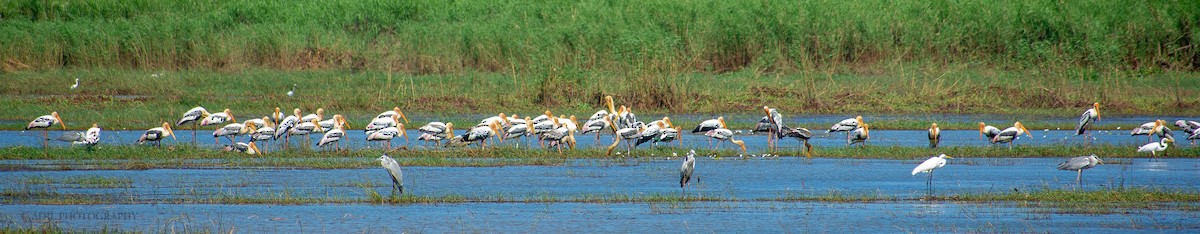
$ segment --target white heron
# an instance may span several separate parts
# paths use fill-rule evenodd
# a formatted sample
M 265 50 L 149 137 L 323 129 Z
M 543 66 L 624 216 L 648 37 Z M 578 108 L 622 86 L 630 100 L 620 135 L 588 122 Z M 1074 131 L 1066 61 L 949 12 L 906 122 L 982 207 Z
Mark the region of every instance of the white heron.
M 170 127 L 170 124 L 164 121 L 161 127 L 152 128 L 148 130 L 139 138 L 138 143 L 150 142 L 154 142 L 156 146 L 161 147 L 161 140 L 165 139 L 165 137 L 169 136 L 175 139 L 175 135 Z
M 929 144 L 930 148 L 937 148 L 939 143 L 940 143 L 940 129 L 937 125 L 937 123 L 932 123 L 930 128 L 928 130 L 928 134 Z
M 295 84 L 293 84 L 293 88 L 286 93 L 286 94 L 288 97 L 292 97 L 294 96 L 297 85 Z
M 385 154 L 378 159 L 384 169 L 386 169 L 392 181 L 392 186 L 391 190 L 393 193 L 397 191 L 401 194 L 403 194 L 403 173 L 398 162 L 394 159 Z
M 79 87 L 79 80 L 77 77 L 75 80 L 75 83 L 71 86 L 70 87 L 71 90 L 74 90 Z
M 1093 168 L 1099 164 L 1105 163 L 1095 155 L 1091 155 L 1089 156 L 1083 156 L 1071 158 L 1064 162 L 1058 165 L 1057 169 L 1062 170 L 1072 170 L 1077 171 L 1077 187 L 1081 187 L 1081 180 L 1082 170 Z
M 682 190 L 686 193 L 686 187 L 689 183 L 694 172 L 695 166 L 695 150 L 689 150 L 689 152 L 684 159 L 680 171 L 680 186 Z
M 932 179 L 934 170 L 942 167 L 946 164 L 947 160 L 945 159 L 952 159 L 952 157 L 944 154 L 940 154 L 939 156 L 929 158 L 914 168 L 911 174 L 915 176 L 916 174 L 924 172 L 925 173 L 929 173 L 927 185 L 928 191 L 927 195 L 932 196 Z
M 1168 138 L 1164 138 L 1157 142 L 1152 142 L 1144 145 L 1138 148 L 1137 152 L 1141 153 L 1145 153 L 1147 152 L 1151 153 L 1152 160 L 1156 158 L 1156 152 L 1160 152 L 1164 151 L 1169 147 L 1168 143 L 1172 143 L 1175 141 Z
M 53 125 L 57 124 L 61 126 L 63 130 L 66 130 L 65 122 L 63 122 L 59 116 L 59 115 L 56 111 L 48 115 L 39 116 L 29 123 L 25 129 L 25 130 L 36 129 L 42 129 L 43 135 L 43 144 L 45 149 L 48 149 L 48 128 Z

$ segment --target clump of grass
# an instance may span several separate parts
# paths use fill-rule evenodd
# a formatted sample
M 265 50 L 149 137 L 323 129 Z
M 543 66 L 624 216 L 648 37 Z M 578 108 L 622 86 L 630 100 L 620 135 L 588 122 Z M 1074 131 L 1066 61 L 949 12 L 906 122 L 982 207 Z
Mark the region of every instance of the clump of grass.
M 109 177 L 85 175 L 86 176 L 75 176 L 59 179 L 55 179 L 43 176 L 33 176 L 25 177 L 17 182 L 21 184 L 32 185 L 57 185 L 76 188 L 132 188 L 132 179 L 121 177 Z

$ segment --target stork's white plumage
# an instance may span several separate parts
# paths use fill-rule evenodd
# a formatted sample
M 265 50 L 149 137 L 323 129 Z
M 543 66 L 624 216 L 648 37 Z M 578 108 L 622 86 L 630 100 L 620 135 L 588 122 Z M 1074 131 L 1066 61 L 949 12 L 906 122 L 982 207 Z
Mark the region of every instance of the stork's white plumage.
M 329 131 L 333 129 L 337 125 L 343 125 L 343 132 L 346 128 L 350 128 L 348 121 L 347 122 L 343 116 L 339 114 L 335 114 L 332 118 L 326 120 L 322 120 L 317 123 L 322 129 L 324 131 Z
M 866 147 L 866 142 L 869 138 L 869 124 L 862 124 L 861 127 L 854 130 L 847 134 L 847 142 L 849 147 L 857 143 L 861 143 L 861 146 Z
M 1099 120 L 1100 115 L 1099 110 L 1099 103 L 1097 102 L 1093 104 L 1093 108 L 1085 110 L 1085 111 L 1081 116 L 1079 121 L 1077 125 L 1076 135 L 1081 135 L 1085 134 L 1087 130 L 1089 130 L 1091 126 L 1094 122 Z
M 403 113 L 398 107 L 394 107 L 391 111 L 386 111 L 376 116 L 375 119 L 386 118 L 391 118 L 395 117 L 397 118 L 393 118 L 398 122 L 399 119 L 403 119 L 405 124 L 409 123 L 409 121 L 405 115 Z
M 1030 137 L 1032 137 L 1031 133 L 1026 129 L 1024 125 L 1019 122 L 1014 122 L 1014 125 L 999 132 L 996 136 L 992 137 L 991 143 L 1009 143 L 1010 147 L 1017 137 L 1022 134 L 1026 134 Z
M 379 130 L 373 131 L 367 133 L 366 140 L 371 142 L 378 141 L 386 141 L 388 151 L 392 149 L 391 144 L 391 140 L 395 138 L 395 136 L 403 134 L 398 128 L 394 127 L 388 127 Z
M 160 141 L 169 136 L 174 139 L 175 137 L 169 123 L 163 122 L 161 127 L 152 128 L 148 130 L 139 138 L 138 143 L 151 142 L 155 142 L 156 146 L 161 146 Z
M 831 126 L 827 133 L 835 132 L 852 131 L 858 128 L 864 124 L 862 116 L 856 116 L 855 118 L 851 118 L 840 121 Z
M 211 114 L 203 107 L 198 106 L 191 109 L 184 113 L 182 117 L 177 121 L 176 126 L 180 126 L 189 123 L 196 123 L 201 120 L 209 116 Z
M 28 124 L 25 130 L 36 129 L 43 129 L 48 128 L 56 124 L 60 125 L 64 131 L 66 128 L 65 123 L 62 121 L 57 112 L 53 112 L 49 115 L 40 116 L 36 118 Z
M 219 124 L 222 124 L 226 122 L 237 122 L 231 113 L 230 109 L 225 109 L 221 112 L 215 113 L 209 115 L 200 122 L 200 126 L 207 126 Z
M 324 112 L 324 108 L 318 108 L 314 114 L 304 115 L 306 116 L 301 117 L 300 122 L 309 122 L 313 120 L 317 120 L 318 122 L 324 120 L 323 116 Z
M 692 133 L 706 132 L 718 129 L 725 129 L 726 127 L 725 122 L 723 116 L 713 119 L 706 120 L 700 123 L 697 127 L 692 130 Z
M 930 148 L 937 148 L 939 143 L 940 143 L 940 129 L 937 125 L 937 123 L 932 123 L 930 128 L 928 130 L 928 138 L 930 143 L 929 144 Z
M 979 122 L 980 132 L 980 137 L 982 138 L 986 137 L 985 139 L 989 141 L 992 139 L 1001 132 L 1001 130 L 993 126 L 989 125 L 987 125 L 983 122 Z
M 218 129 L 213 132 L 213 138 L 223 137 L 228 137 L 232 145 L 235 141 L 234 137 L 239 136 L 245 135 L 255 131 L 254 125 L 248 126 L 242 123 L 232 123 L 224 126 Z

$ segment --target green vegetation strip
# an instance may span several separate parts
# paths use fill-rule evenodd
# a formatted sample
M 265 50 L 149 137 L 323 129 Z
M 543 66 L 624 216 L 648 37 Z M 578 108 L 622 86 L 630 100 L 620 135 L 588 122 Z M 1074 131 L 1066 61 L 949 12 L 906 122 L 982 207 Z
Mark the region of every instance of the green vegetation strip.
M 11 170 L 135 170 L 165 168 L 305 168 L 316 169 L 371 168 L 380 166 L 375 160 L 383 152 L 378 150 L 321 151 L 295 150 L 280 152 L 270 152 L 264 155 L 251 155 L 185 146 L 159 148 L 140 146 L 104 146 L 90 151 L 83 148 L 52 148 L 48 153 L 39 148 L 15 147 L 0 149 L 0 160 L 40 160 L 36 161 L 11 161 L 0 164 L 0 169 Z M 529 165 L 546 166 L 566 165 L 570 159 L 597 159 L 615 163 L 629 162 L 633 160 L 655 160 L 685 153 L 685 149 L 666 147 L 634 150 L 635 157 L 607 155 L 605 150 L 592 148 L 558 151 L 507 147 L 494 147 L 486 149 L 470 148 L 419 150 L 397 150 L 388 153 L 405 166 L 476 167 Z M 1095 154 L 1103 158 L 1147 158 L 1150 156 L 1138 153 L 1130 146 L 1097 145 L 1087 146 L 1018 146 L 1011 148 L 999 145 L 990 147 L 946 147 L 935 149 L 920 147 L 877 146 L 859 147 L 815 147 L 814 158 L 918 160 L 944 153 L 960 159 L 985 158 L 1071 157 Z M 699 149 L 698 155 L 731 160 L 761 157 L 765 154 L 743 155 L 736 151 Z M 1194 158 L 1200 155 L 1200 147 L 1176 148 L 1172 147 L 1157 157 L 1162 158 Z M 804 152 L 794 148 L 783 148 L 770 156 L 793 157 Z M 1121 160 L 1110 160 L 1110 163 L 1121 163 Z
M 823 194 L 787 194 L 773 198 L 743 199 L 725 196 L 700 194 L 592 194 L 564 197 L 545 195 L 517 196 L 493 195 L 476 196 L 452 195 L 433 196 L 380 194 L 378 188 L 363 186 L 364 196 L 304 196 L 293 194 L 289 191 L 274 193 L 246 195 L 236 194 L 188 194 L 178 198 L 155 199 L 151 200 L 138 199 L 136 195 L 123 195 L 71 194 L 59 193 L 52 189 L 8 189 L 0 193 L 7 204 L 43 204 L 66 205 L 101 204 L 285 204 L 292 205 L 315 204 L 434 204 L 457 203 L 665 203 L 692 202 L 807 202 L 852 203 L 898 202 L 913 201 L 933 202 L 940 201 L 970 203 L 1013 202 L 1022 207 L 1046 207 L 1072 210 L 1082 208 L 1108 209 L 1121 208 L 1152 209 L 1174 209 L 1197 210 L 1196 203 L 1200 202 L 1200 192 L 1151 188 L 1132 188 L 1078 191 L 1045 189 L 1026 192 L 988 193 L 969 193 L 941 196 L 908 198 L 876 194 L 855 194 L 833 191 Z

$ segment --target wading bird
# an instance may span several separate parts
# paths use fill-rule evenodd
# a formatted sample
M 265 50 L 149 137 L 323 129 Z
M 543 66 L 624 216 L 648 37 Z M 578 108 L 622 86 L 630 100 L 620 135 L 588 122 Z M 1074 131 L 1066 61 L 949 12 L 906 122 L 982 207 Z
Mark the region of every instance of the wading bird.
M 1019 135 L 1025 134 L 1032 138 L 1032 136 L 1025 126 L 1019 122 L 1014 122 L 1013 127 L 1010 127 L 1003 130 L 998 134 L 992 138 L 991 143 L 1008 143 L 1010 149 L 1012 146 L 1012 144 Z
M 78 88 L 79 84 L 79 80 L 77 77 L 75 80 L 75 83 L 71 86 L 70 87 L 71 90 L 76 90 L 74 89 Z
M 1093 103 L 1093 108 L 1086 110 L 1081 116 L 1076 129 L 1076 135 L 1082 135 L 1087 134 L 1084 139 L 1091 139 L 1090 135 L 1087 131 L 1090 129 L 1094 122 L 1098 121 L 1100 117 L 1100 107 L 1098 102 Z
M 398 122 L 399 119 L 403 119 L 405 124 L 409 124 L 409 121 L 402 111 L 401 112 L 399 107 L 394 107 L 392 110 L 383 112 L 376 116 L 375 119 L 388 118 L 393 118 Z M 398 118 L 394 118 L 395 117 L 399 117 Z
M 306 115 L 302 117 L 301 116 L 300 122 L 309 122 L 313 120 L 317 120 L 319 122 L 323 120 L 324 109 L 322 108 L 318 108 L 315 113 Z
M 1058 165 L 1057 169 L 1062 170 L 1066 170 L 1070 171 L 1072 170 L 1077 171 L 1077 187 L 1081 187 L 1081 180 L 1082 170 L 1093 168 L 1099 164 L 1105 163 L 1095 155 L 1089 156 L 1083 156 L 1071 158 L 1064 162 Z
M 254 155 L 261 154 L 265 153 L 256 146 L 255 142 L 252 141 L 248 143 L 241 142 L 237 142 L 234 144 L 227 147 L 227 151 L 233 151 L 245 153 L 249 155 Z
M 393 196 L 397 190 L 401 194 L 403 194 L 403 174 L 398 162 L 394 159 L 385 154 L 378 159 L 381 163 L 381 166 L 386 169 L 392 181 L 392 188 Z
M 1165 151 L 1168 147 L 1168 143 L 1172 143 L 1175 141 L 1168 138 L 1164 138 L 1157 142 L 1152 142 L 1144 145 L 1138 148 L 1137 152 L 1142 153 L 1148 152 L 1151 153 L 1151 160 L 1156 159 L 1156 152 L 1160 152 Z
M 275 131 L 275 135 L 274 139 L 284 138 L 285 142 L 281 148 L 285 149 L 290 146 L 290 135 L 288 134 L 299 122 L 301 115 L 301 110 L 297 108 L 293 110 L 293 115 L 285 116 L 276 127 Z
M 398 122 L 400 118 L 403 118 L 403 113 L 397 112 L 399 114 L 387 115 L 381 114 L 382 118 L 376 118 L 365 127 L 365 132 L 370 132 L 379 130 L 390 127 L 396 127 L 401 134 L 405 139 L 405 146 L 409 145 L 409 139 L 407 136 L 406 131 L 403 124 Z
M 863 123 L 860 128 L 854 130 L 847 134 L 847 140 L 848 146 L 852 146 L 857 143 L 862 147 L 866 147 L 866 142 L 869 138 L 869 124 Z
M 318 122 L 318 124 L 322 129 L 324 131 L 328 131 L 332 129 L 337 125 L 342 124 L 343 130 L 351 127 L 342 115 L 336 113 L 332 118 L 324 120 Z
M 386 150 L 390 151 L 392 150 L 391 141 L 395 136 L 405 134 L 395 127 L 388 127 L 386 128 L 369 132 L 367 133 L 366 140 L 370 142 L 379 141 L 386 141 Z
M 337 114 L 333 120 L 337 122 L 331 126 L 330 130 L 326 131 L 317 145 L 319 147 L 323 147 L 330 143 L 335 143 L 335 150 L 341 150 L 340 145 L 340 140 L 346 137 L 346 134 L 344 130 L 347 124 L 343 118 L 335 118 L 341 116 Z
M 723 116 L 720 116 L 719 118 L 706 120 L 700 123 L 697 127 L 692 130 L 692 133 L 698 133 L 703 132 L 707 133 L 707 132 L 719 129 L 727 129 Z M 709 142 L 711 148 L 712 145 L 712 140 L 710 137 Z
M 163 122 L 161 127 L 152 128 L 148 130 L 139 138 L 138 143 L 143 143 L 148 141 L 153 142 L 157 147 L 161 147 L 161 142 L 165 137 L 169 136 L 175 139 L 175 135 L 171 129 L 169 123 Z
M 264 127 L 256 129 L 250 136 L 251 137 L 250 142 L 262 141 L 266 143 L 265 147 L 269 149 L 269 141 L 275 139 L 275 134 L 276 130 L 275 127 L 275 123 L 267 121 Z M 263 120 L 268 120 L 265 116 Z
M 910 173 L 915 176 L 916 174 L 924 172 L 929 173 L 929 178 L 927 184 L 928 191 L 927 195 L 932 196 L 933 189 L 932 188 L 932 179 L 934 170 L 943 167 L 946 163 L 948 158 L 953 158 L 942 153 L 941 155 L 927 159 L 916 167 L 915 166 L 914 170 Z
M 237 122 L 231 113 L 230 109 L 225 109 L 221 112 L 215 113 L 209 115 L 200 122 L 200 126 L 207 126 L 225 123 L 226 122 Z M 214 139 L 215 144 L 219 144 L 219 140 L 215 138 Z
M 195 144 L 197 139 L 196 135 L 196 131 L 198 128 L 198 123 L 204 119 L 211 115 L 204 107 L 197 106 L 191 109 L 184 113 L 182 117 L 177 121 L 175 126 L 181 126 L 190 122 L 193 126 L 191 130 L 193 137 L 193 144 Z
M 862 116 L 856 116 L 855 118 L 851 118 L 840 121 L 831 126 L 827 133 L 838 132 L 848 132 L 857 129 L 861 126 L 863 126 L 864 122 Z
M 631 154 L 634 145 L 628 141 L 637 139 L 641 137 L 641 132 L 645 130 L 645 126 L 633 126 L 625 128 L 620 129 L 615 132 L 614 137 L 618 142 L 625 142 L 627 146 L 627 150 L 626 154 Z
M 691 149 L 684 159 L 680 171 L 680 185 L 682 190 L 686 195 L 686 187 L 689 183 L 693 174 L 695 167 L 695 151 Z
M 1159 136 L 1161 140 L 1168 138 L 1174 141 L 1173 135 L 1170 129 L 1165 126 L 1165 120 L 1156 120 L 1152 122 L 1145 123 L 1138 127 L 1131 130 L 1131 136 L 1142 135 L 1147 135 L 1148 142 L 1151 141 L 1153 136 Z
M 290 128 L 287 134 L 290 136 L 302 136 L 304 137 L 306 148 L 311 144 L 311 139 L 309 136 L 310 133 L 317 132 L 324 132 L 319 126 L 318 121 L 314 119 L 309 122 L 303 122 L 298 124 L 294 127 Z
M 940 143 L 940 129 L 937 125 L 937 123 L 932 123 L 931 127 L 928 130 L 928 134 L 929 144 L 930 148 L 937 148 L 939 143 Z
M 436 145 L 440 145 L 441 141 L 446 138 L 444 138 L 447 128 L 447 124 L 442 122 L 430 122 L 416 130 L 422 134 L 418 136 L 418 140 L 423 141 L 427 143 L 432 141 Z
M 1196 140 L 1191 137 L 1193 136 L 1198 136 L 1197 133 L 1200 128 L 1200 122 L 1194 121 L 1180 120 L 1175 121 L 1175 125 L 1185 132 L 1188 137 L 1188 140 L 1194 145 Z
M 40 116 L 36 118 L 28 124 L 25 130 L 36 129 L 42 129 L 43 135 L 43 141 L 44 149 L 48 149 L 48 128 L 53 125 L 57 124 L 61 126 L 63 130 L 66 130 L 65 122 L 62 121 L 57 112 L 53 112 L 49 115 Z
M 733 144 L 738 145 L 741 149 L 743 155 L 745 155 L 747 151 L 744 142 L 740 140 L 733 139 L 733 132 L 728 129 L 723 128 L 717 129 L 706 132 L 705 136 L 718 140 L 717 146 L 713 150 L 719 150 L 721 145 L 726 141 L 732 142 Z
M 294 96 L 297 85 L 295 84 L 293 84 L 293 88 L 286 93 L 286 94 L 288 97 L 292 97 Z
M 776 109 L 770 108 L 767 106 L 763 106 L 763 109 L 766 114 L 767 119 L 770 123 L 770 127 L 768 130 L 768 148 L 773 152 L 776 150 L 779 138 L 783 135 L 783 129 L 782 116 Z
M 594 119 L 590 120 L 584 124 L 584 131 L 580 134 L 596 133 L 595 143 L 599 143 L 601 131 L 607 129 L 611 129 L 610 116 L 604 115 L 598 119 Z M 606 113 L 605 111 L 601 110 L 596 114 Z
M 90 149 L 99 142 L 100 132 L 101 129 L 98 127 L 97 123 L 93 123 L 92 127 L 85 131 L 79 132 L 70 132 L 62 134 L 57 140 L 66 142 L 70 143 L 74 145 L 84 145 Z
M 232 123 L 224 126 L 224 127 L 214 130 L 213 135 L 214 139 L 221 137 L 225 137 L 230 140 L 231 144 L 235 144 L 236 140 L 234 139 L 238 136 L 246 135 L 253 132 L 256 130 L 253 125 L 248 125 L 241 123 Z
M 789 137 L 796 138 L 798 141 L 802 142 L 805 149 L 805 157 L 811 159 L 812 157 L 812 146 L 809 142 L 813 135 L 811 131 L 805 128 L 792 128 L 784 126 L 783 130 L 783 134 L 780 139 Z
M 1001 132 L 1000 129 L 990 125 L 987 125 L 983 122 L 979 122 L 980 132 L 980 138 L 988 140 L 989 142 L 996 136 Z

